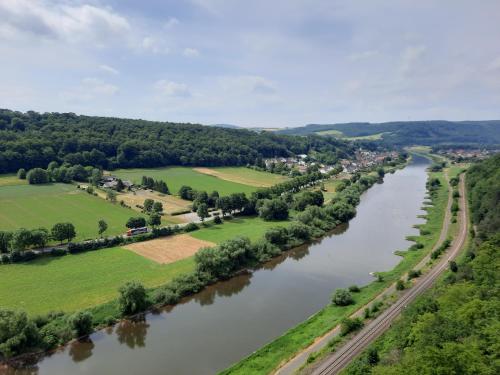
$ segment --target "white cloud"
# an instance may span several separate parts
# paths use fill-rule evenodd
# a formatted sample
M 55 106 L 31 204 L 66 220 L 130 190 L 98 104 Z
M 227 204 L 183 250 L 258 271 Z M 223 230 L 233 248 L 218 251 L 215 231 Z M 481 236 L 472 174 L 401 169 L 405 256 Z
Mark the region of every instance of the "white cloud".
M 169 52 L 169 48 L 163 45 L 164 44 L 157 39 L 151 36 L 147 36 L 142 39 L 141 48 L 146 51 L 156 54 L 168 54 Z
M 183 50 L 183 54 L 184 56 L 193 58 L 195 57 L 199 57 L 200 53 L 197 49 L 191 48 L 186 48 Z
M 225 90 L 238 92 L 242 94 L 248 94 L 271 95 L 276 93 L 276 88 L 273 82 L 261 76 L 245 75 L 240 76 L 226 76 L 221 79 L 222 86 Z
M 427 47 L 423 45 L 419 45 L 415 46 L 410 46 L 405 48 L 402 54 L 401 59 L 401 64 L 400 68 L 401 72 L 405 73 L 409 73 L 413 69 L 415 65 L 421 57 L 426 53 Z
M 171 29 L 180 24 L 180 22 L 177 18 L 173 17 L 171 17 L 165 22 L 164 27 L 167 29 Z
M 88 5 L 68 5 L 42 1 L 14 0 L 0 2 L 0 17 L 2 24 L 0 35 L 14 39 L 28 36 L 43 37 L 49 39 L 57 39 L 73 43 L 80 42 L 95 43 L 102 46 L 109 40 L 122 37 L 124 33 L 130 31 L 130 25 L 126 18 L 114 12 L 111 8 Z
M 118 75 L 119 73 L 120 72 L 116 69 L 108 65 L 104 64 L 103 64 L 99 66 L 99 70 L 100 69 L 104 71 L 113 75 Z
M 491 61 L 488 65 L 487 70 L 490 71 L 495 71 L 500 70 L 500 57 L 497 57 L 497 58 Z
M 179 83 L 171 81 L 163 80 L 158 80 L 154 85 L 155 89 L 163 96 L 172 97 L 190 97 L 191 93 L 187 85 L 183 83 Z
M 366 51 L 360 52 L 349 55 L 349 60 L 354 61 L 360 61 L 369 59 L 378 55 L 379 55 L 379 51 L 373 50 L 368 50 Z
M 118 87 L 114 85 L 106 83 L 96 78 L 86 78 L 82 80 L 82 85 L 84 89 L 94 94 L 109 95 L 115 95 L 118 91 Z

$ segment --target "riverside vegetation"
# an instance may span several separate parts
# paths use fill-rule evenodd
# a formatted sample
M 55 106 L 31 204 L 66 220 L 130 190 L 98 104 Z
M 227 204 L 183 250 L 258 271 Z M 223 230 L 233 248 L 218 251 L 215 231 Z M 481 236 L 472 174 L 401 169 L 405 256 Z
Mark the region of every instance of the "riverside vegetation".
M 342 374 L 382 374 L 386 375 L 399 374 L 417 375 L 443 373 L 494 375 L 500 372 L 498 357 L 500 342 L 500 337 L 498 328 L 500 305 L 499 283 L 500 255 L 500 208 L 497 195 L 500 190 L 500 154 L 474 165 L 465 173 L 472 224 L 476 227 L 470 230 L 470 239 L 466 252 L 455 262 L 450 262 L 450 269 L 433 288 L 420 297 L 407 308 L 393 327 L 374 343 L 358 358 L 344 370 Z
M 425 255 L 429 253 L 439 237 L 441 227 L 443 222 L 448 199 L 448 185 L 442 171 L 434 172 L 429 171 L 427 186 L 430 204 L 425 207 L 426 213 L 426 223 L 420 226 L 420 235 L 407 238 L 416 242 L 407 251 L 396 253 L 404 258 L 395 268 L 389 271 L 377 273 L 377 280 L 361 288 L 357 291 L 344 291 L 340 294 L 351 296 L 353 302 L 343 306 L 333 303 L 326 306 L 311 317 L 288 331 L 281 336 L 256 351 L 252 354 L 222 372 L 222 374 L 256 374 L 271 373 L 281 364 L 292 358 L 296 353 L 312 344 L 316 338 L 321 336 L 343 322 L 345 332 L 360 326 L 356 323 L 345 320 L 350 315 L 373 299 L 376 295 L 401 278 L 401 276 L 413 268 Z M 381 306 L 376 304 L 366 313 L 370 316 L 377 314 Z M 339 342 L 334 340 L 329 347 L 330 351 Z M 350 301 L 348 297 L 342 301 Z
M 330 203 L 320 207 L 323 201 L 319 193 L 308 192 L 294 196 L 292 195 L 320 178 L 320 174 L 310 174 L 287 181 L 269 188 L 259 189 L 247 203 L 256 212 L 271 212 L 271 218 L 283 215 L 283 207 L 287 210 L 292 207 L 305 209 L 295 214 L 288 225 L 268 229 L 262 239 L 252 241 L 244 237 L 235 238 L 221 243 L 215 248 L 201 249 L 194 259 L 194 270 L 175 277 L 167 285 L 143 290 L 135 284 L 129 284 L 120 289 L 120 298 L 89 309 L 84 314 L 86 327 L 90 316 L 92 329 L 111 324 L 121 317 L 139 313 L 155 305 L 173 304 L 183 297 L 199 291 L 204 287 L 219 280 L 227 279 L 243 268 L 250 267 L 267 260 L 286 250 L 322 236 L 329 230 L 353 217 L 356 212 L 355 207 L 359 202 L 362 193 L 380 179 L 379 175 L 356 175 L 349 181 L 344 182 L 342 187 L 337 187 L 338 193 Z M 0 339 L 0 351 L 5 359 L 20 353 L 49 349 L 66 342 L 83 331 L 74 329 L 71 322 L 78 320 L 75 314 L 56 312 L 40 316 L 29 316 L 23 312 L 2 309 L 0 325 L 12 327 L 4 331 Z M 304 206 L 303 200 L 313 204 Z

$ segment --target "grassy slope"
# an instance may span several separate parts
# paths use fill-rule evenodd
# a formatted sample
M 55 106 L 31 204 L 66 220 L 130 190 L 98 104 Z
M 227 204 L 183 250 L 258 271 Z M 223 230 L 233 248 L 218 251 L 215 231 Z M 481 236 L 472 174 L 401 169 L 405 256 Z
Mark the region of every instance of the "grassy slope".
M 287 180 L 288 178 L 284 176 L 261 171 L 259 171 L 244 167 L 214 167 L 209 169 L 211 169 L 219 173 L 219 177 L 222 179 L 240 183 L 258 187 L 263 186 L 271 186 Z
M 323 335 L 334 327 L 339 324 L 341 320 L 363 306 L 384 289 L 395 281 L 403 274 L 415 266 L 425 254 L 429 252 L 439 237 L 447 201 L 447 189 L 441 189 L 435 202 L 435 206 L 429 207 L 427 217 L 427 222 L 421 227 L 430 231 L 431 234 L 414 238 L 424 245 L 423 250 L 402 252 L 403 259 L 393 270 L 383 273 L 384 282 L 373 282 L 362 288 L 360 293 L 355 294 L 355 304 L 347 307 L 338 307 L 330 304 L 305 321 L 291 329 L 273 341 L 258 350 L 243 360 L 222 372 L 224 374 L 269 374 L 281 363 L 285 362 L 302 349 L 308 346 L 318 337 Z M 439 177 L 444 187 L 445 181 L 441 173 L 434 173 L 431 175 Z
M 263 237 L 264 233 L 271 227 L 282 226 L 286 225 L 288 221 L 274 222 L 267 222 L 258 217 L 238 217 L 230 220 L 224 220 L 224 225 L 219 225 L 211 224 L 207 227 L 191 233 L 191 236 L 203 240 L 218 243 L 240 236 L 244 236 L 248 237 L 253 241 Z
M 24 264 L 17 264 L 0 266 L 0 271 L 2 278 L 0 285 L 0 306 L 7 308 L 24 309 L 31 315 L 44 313 L 55 310 L 72 311 L 97 305 L 117 297 L 117 289 L 127 280 L 138 280 L 148 287 L 156 286 L 167 282 L 175 276 L 195 269 L 193 257 L 167 265 L 161 265 L 121 248 L 113 248 L 57 258 L 43 258 Z
M 140 183 L 142 176 L 146 176 L 164 180 L 172 193 L 176 195 L 182 185 L 187 185 L 196 190 L 204 190 L 210 192 L 216 190 L 222 195 L 227 195 L 232 193 L 243 192 L 249 194 L 258 188 L 246 185 L 224 180 L 195 171 L 191 168 L 187 167 L 170 167 L 166 168 L 142 169 L 122 169 L 111 172 L 120 178 L 133 181 L 135 183 Z
M 108 224 L 107 236 L 125 232 L 125 224 L 129 217 L 141 215 L 137 212 L 110 203 L 100 198 L 92 196 L 82 191 L 78 191 L 73 185 L 63 184 L 49 184 L 47 185 L 29 185 L 7 186 L 0 187 L 0 230 L 13 230 L 21 227 L 30 228 L 45 227 L 50 229 L 52 225 L 58 222 L 72 222 L 75 226 L 78 240 L 97 237 L 97 223 L 99 219 L 104 219 Z

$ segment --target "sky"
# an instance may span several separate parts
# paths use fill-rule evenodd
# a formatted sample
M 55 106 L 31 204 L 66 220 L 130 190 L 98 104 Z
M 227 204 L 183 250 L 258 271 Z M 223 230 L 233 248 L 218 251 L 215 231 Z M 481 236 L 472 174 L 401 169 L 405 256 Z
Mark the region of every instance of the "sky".
M 500 119 L 500 1 L 496 0 L 363 0 L 254 0 L 250 1 L 230 0 L 0 0 L 0 107 L 22 111 L 58 112 L 209 124 L 233 124 L 252 127 L 282 127 L 318 123 L 436 119 L 459 120 Z

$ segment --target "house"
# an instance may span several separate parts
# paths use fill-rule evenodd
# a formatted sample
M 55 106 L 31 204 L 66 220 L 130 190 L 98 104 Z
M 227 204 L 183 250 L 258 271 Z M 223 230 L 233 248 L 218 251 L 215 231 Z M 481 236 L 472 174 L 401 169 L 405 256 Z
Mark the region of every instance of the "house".
M 115 190 L 118 184 L 118 180 L 120 180 L 115 176 L 109 175 L 107 176 L 103 176 L 99 184 L 100 187 L 106 189 L 111 189 Z M 127 180 L 122 180 L 124 187 L 130 190 L 134 185 L 131 181 Z

